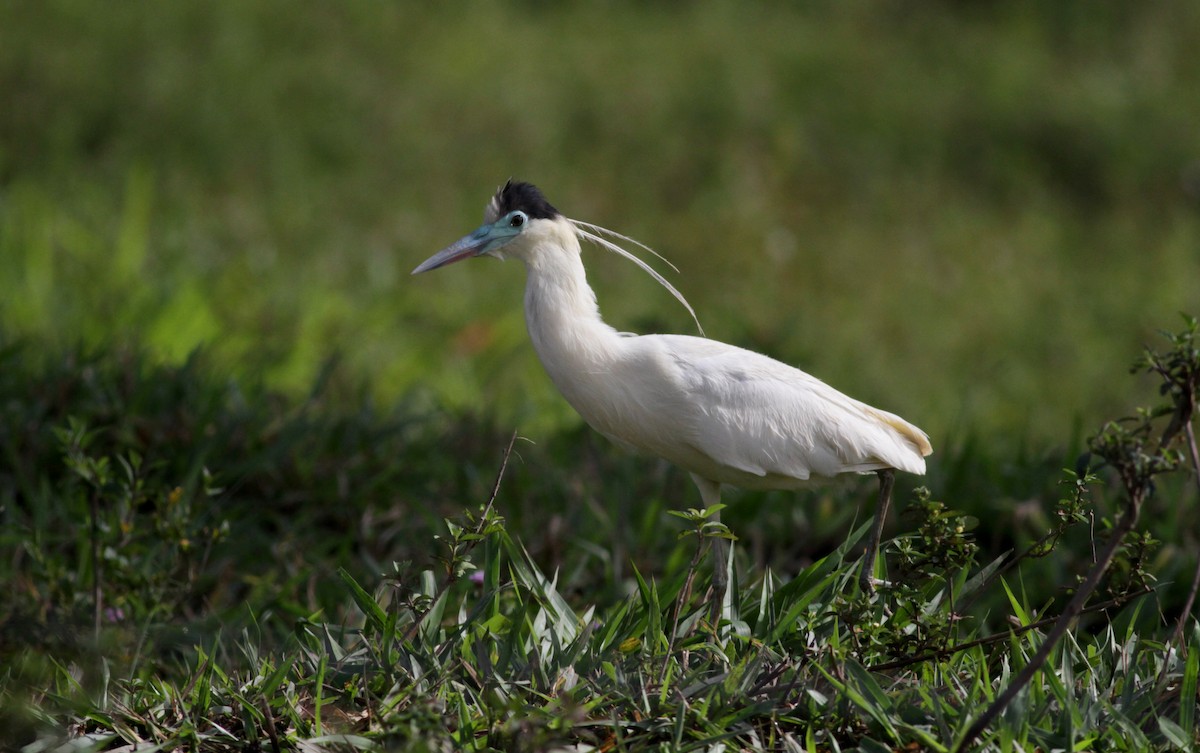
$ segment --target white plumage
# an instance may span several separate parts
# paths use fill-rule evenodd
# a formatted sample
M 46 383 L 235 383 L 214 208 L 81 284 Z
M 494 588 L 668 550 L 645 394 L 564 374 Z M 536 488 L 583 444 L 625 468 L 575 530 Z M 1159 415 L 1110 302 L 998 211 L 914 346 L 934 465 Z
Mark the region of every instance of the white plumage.
M 804 372 L 757 353 L 709 339 L 678 335 L 628 335 L 603 323 L 581 259 L 580 236 L 626 254 L 595 234 L 603 229 L 570 220 L 557 212 L 532 185 L 510 182 L 491 200 L 483 227 L 425 262 L 413 274 L 481 254 L 520 259 L 526 266 L 525 312 L 528 330 L 539 358 L 556 387 L 590 426 L 622 447 L 667 459 L 691 473 L 707 506 L 719 501 L 720 484 L 753 489 L 793 489 L 810 481 L 849 473 L 880 472 L 883 490 L 863 576 L 867 587 L 890 490 L 892 468 L 921 475 L 932 449 L 925 433 L 899 417 L 854 400 Z M 718 562 L 717 586 L 724 588 L 724 562 Z M 654 275 L 678 297 L 683 298 L 661 278 Z

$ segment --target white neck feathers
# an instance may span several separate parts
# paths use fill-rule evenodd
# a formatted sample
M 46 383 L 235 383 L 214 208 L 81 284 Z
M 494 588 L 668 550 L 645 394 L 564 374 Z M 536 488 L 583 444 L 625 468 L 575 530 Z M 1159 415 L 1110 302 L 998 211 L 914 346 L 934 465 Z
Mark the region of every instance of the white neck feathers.
M 572 381 L 564 378 L 568 373 L 580 374 L 602 370 L 614 356 L 620 340 L 615 330 L 602 321 L 594 292 L 588 285 L 578 240 L 570 225 L 564 222 L 553 227 L 524 258 L 527 269 L 525 300 L 526 323 L 532 341 L 542 363 L 559 388 L 566 392 L 566 385 Z

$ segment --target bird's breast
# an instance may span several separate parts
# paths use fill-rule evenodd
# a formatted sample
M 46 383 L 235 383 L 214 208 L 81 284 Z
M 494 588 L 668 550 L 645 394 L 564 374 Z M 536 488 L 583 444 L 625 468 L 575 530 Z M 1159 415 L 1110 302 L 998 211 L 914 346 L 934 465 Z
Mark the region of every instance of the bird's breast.
M 610 329 L 607 333 L 594 332 L 569 343 L 549 341 L 534 344 L 546 371 L 562 395 L 590 426 L 627 449 L 659 455 L 678 462 L 679 448 L 685 444 L 691 430 L 688 425 L 689 406 L 669 360 L 641 346 L 637 337 L 622 337 Z

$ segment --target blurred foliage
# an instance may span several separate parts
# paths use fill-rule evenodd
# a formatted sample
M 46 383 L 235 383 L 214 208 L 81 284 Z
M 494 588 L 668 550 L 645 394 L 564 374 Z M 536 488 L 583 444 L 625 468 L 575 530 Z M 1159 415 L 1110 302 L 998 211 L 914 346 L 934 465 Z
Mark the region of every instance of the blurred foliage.
M 1075 421 L 1118 412 L 1125 386 L 1108 376 L 1161 322 L 1200 303 L 1200 82 L 1200 6 L 1188 3 L 1106 6 L 1083 3 L 692 3 L 471 3 L 449 7 L 365 1 L 303 6 L 273 0 L 185 2 L 157 4 L 3 3 L 0 9 L 0 329 L 63 344 L 131 337 L 177 365 L 200 343 L 216 363 L 297 395 L 309 388 L 331 352 L 385 404 L 401 397 L 484 412 L 535 437 L 577 421 L 546 380 L 526 342 L 520 308 L 521 271 L 478 261 L 411 281 L 406 270 L 474 226 L 493 187 L 511 175 L 537 182 L 563 211 L 642 239 L 672 259 L 709 335 L 768 352 L 924 426 L 941 450 L 946 437 L 974 434 L 1061 440 Z M 629 266 L 596 257 L 589 262 L 604 312 L 621 329 L 690 332 L 686 312 Z
M 913 739 L 952 741 L 1023 663 L 1093 557 L 1090 544 L 1120 503 L 1120 485 L 1072 475 L 1061 492 L 1061 460 L 1032 456 L 1000 460 L 992 447 L 947 448 L 943 466 L 972 473 L 931 477 L 948 502 L 897 490 L 902 519 L 885 548 L 888 580 L 874 596 L 858 591 L 855 553 L 875 491 L 870 477 L 807 494 L 742 494 L 721 516 L 736 537 L 737 585 L 725 641 L 709 641 L 705 539 L 726 534 L 701 511 L 664 515 L 694 493 L 685 474 L 662 463 L 614 454 L 589 431 L 567 430 L 536 446 L 470 416 L 452 416 L 406 401 L 381 410 L 347 371 L 330 362 L 303 397 L 291 397 L 230 377 L 201 352 L 174 366 L 136 350 L 72 350 L 47 356 L 37 341 L 0 341 L 0 748 L 107 750 L 134 742 L 218 752 L 271 741 L 277 751 L 330 742 L 326 734 L 366 735 L 339 741 L 358 750 L 468 740 L 475 748 L 532 749 L 579 740 L 601 744 L 621 736 L 630 749 L 677 740 L 684 728 L 697 750 L 726 737 L 749 749 L 794 750 L 775 735 L 851 742 L 886 738 L 904 750 Z M 1195 739 L 1196 660 L 1200 645 L 1193 621 L 1168 642 L 1195 561 L 1198 514 L 1192 477 L 1174 474 L 1157 480 L 1140 532 L 1129 541 L 1103 592 L 1114 600 L 1093 604 L 1017 710 L 997 723 L 995 748 L 1077 749 L 1076 738 L 1134 739 L 1122 749 L 1151 750 L 1150 741 Z M 1164 356 L 1147 351 L 1148 362 L 1195 362 L 1195 327 Z M 998 558 L 1017 546 L 1040 557 L 1013 556 Z
M 75 351 L 44 358 L 32 342 L 0 343 L 0 656 L 35 646 L 65 657 L 88 645 L 93 621 L 89 540 L 100 541 L 105 627 L 116 634 L 149 630 L 160 650 L 186 649 L 218 629 L 236 632 L 249 618 L 267 642 L 289 632 L 291 621 L 322 613 L 333 622 L 345 618 L 345 592 L 337 569 L 371 582 L 399 567 L 402 574 L 437 566 L 433 540 L 449 517 L 490 497 L 507 435 L 489 420 L 430 411 L 411 401 L 382 409 L 335 363 L 301 400 L 223 376 L 202 353 L 177 366 L 162 366 L 140 351 Z M 686 474 L 662 462 L 615 453 L 589 430 L 570 430 L 537 444 L 518 438 L 496 506 L 512 532 L 545 571 L 561 573 L 559 589 L 570 598 L 612 604 L 635 587 L 634 569 L 647 579 L 685 570 L 695 548 L 686 523 L 664 513 L 698 499 Z M 1043 455 L 1000 460 L 977 445 L 946 449 L 945 467 L 968 472 L 933 475 L 928 481 L 962 513 L 910 497 L 912 478 L 898 478 L 899 519 L 889 529 L 918 535 L 889 545 L 902 571 L 922 569 L 912 547 L 936 539 L 939 556 L 963 558 L 980 548 L 980 563 L 1040 545 L 1052 530 L 1057 555 L 1022 564 L 1023 589 L 1034 604 L 1052 599 L 1090 563 L 1092 538 L 1117 508 L 1109 493 L 1095 494 L 1084 517 L 1077 497 L 1069 530 L 1052 516 L 1060 491 L 1062 459 Z M 834 551 L 869 514 L 875 486 L 868 477 L 801 493 L 738 493 L 722 516 L 734 536 L 737 567 L 741 573 L 793 573 Z M 1164 479 L 1145 517 L 1145 528 L 1163 540 L 1141 559 L 1158 578 L 1157 604 L 1168 618 L 1184 603 L 1194 561 L 1197 509 L 1190 479 Z M 996 593 L 971 610 L 980 625 L 993 627 Z M 95 499 L 100 510 L 97 532 L 92 535 L 88 504 Z M 164 657 L 142 656 L 152 667 Z

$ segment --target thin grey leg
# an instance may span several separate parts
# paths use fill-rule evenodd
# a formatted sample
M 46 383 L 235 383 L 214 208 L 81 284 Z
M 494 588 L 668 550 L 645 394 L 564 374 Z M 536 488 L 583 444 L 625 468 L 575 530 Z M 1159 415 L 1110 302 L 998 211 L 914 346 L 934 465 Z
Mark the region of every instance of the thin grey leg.
M 729 565 L 729 540 L 715 537 L 712 541 L 713 553 L 713 591 L 710 602 L 711 621 L 715 629 L 724 613 L 724 606 L 729 597 L 728 569 Z M 694 475 L 692 477 L 700 491 L 703 503 L 706 508 L 718 504 L 720 500 L 720 484 Z M 720 511 L 711 516 L 710 520 L 720 523 Z
M 860 577 L 860 586 L 864 592 L 874 592 L 875 588 L 874 568 L 880 545 L 883 529 L 891 499 L 892 490 L 894 482 L 894 470 L 890 469 L 877 470 L 880 485 L 879 498 L 873 523 L 867 550 L 865 554 Z

